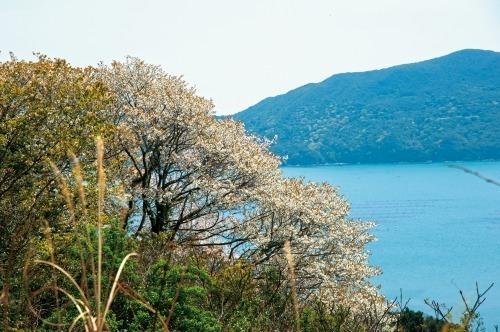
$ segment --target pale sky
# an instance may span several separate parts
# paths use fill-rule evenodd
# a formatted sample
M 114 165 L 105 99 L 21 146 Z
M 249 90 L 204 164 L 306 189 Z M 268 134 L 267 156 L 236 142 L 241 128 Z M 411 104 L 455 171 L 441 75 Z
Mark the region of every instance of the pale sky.
M 10 50 L 20 58 L 33 59 L 32 52 L 41 52 L 53 57 L 64 57 L 75 65 L 94 65 L 101 61 L 121 60 L 127 55 L 137 56 L 151 63 L 160 64 L 169 73 L 180 75 L 197 88 L 199 94 L 214 99 L 217 114 L 228 114 L 238 112 L 269 96 L 280 94 L 307 83 L 320 81 L 335 73 L 374 69 L 431 58 L 466 48 L 478 48 L 500 51 L 500 0 L 196 0 L 135 0 L 89 0 L 81 1 L 59 0 L 3 0 L 0 4 L 0 59 L 6 60 Z

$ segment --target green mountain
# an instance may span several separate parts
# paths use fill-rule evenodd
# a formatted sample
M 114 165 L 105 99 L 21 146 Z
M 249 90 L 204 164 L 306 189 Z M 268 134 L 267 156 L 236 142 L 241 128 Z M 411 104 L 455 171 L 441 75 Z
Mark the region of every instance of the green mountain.
M 232 117 L 243 122 L 249 132 L 270 138 L 277 136 L 277 143 L 271 148 L 279 155 L 288 156 L 287 164 L 362 163 L 410 162 L 500 159 L 500 52 L 468 49 L 430 60 L 373 71 L 337 74 L 319 83 L 305 85 L 282 95 L 268 98 Z

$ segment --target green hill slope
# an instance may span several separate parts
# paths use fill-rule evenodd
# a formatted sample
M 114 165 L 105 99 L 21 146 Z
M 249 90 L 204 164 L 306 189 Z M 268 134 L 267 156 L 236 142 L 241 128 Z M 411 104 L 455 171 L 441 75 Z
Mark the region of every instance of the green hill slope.
M 430 161 L 500 159 L 500 53 L 480 50 L 463 50 L 436 59 L 366 72 L 337 74 L 319 83 L 306 85 L 279 96 L 268 98 L 232 117 L 243 122 L 250 132 L 270 138 L 277 135 L 278 139 L 273 149 L 278 155 L 288 155 L 288 164 L 411 162 Z

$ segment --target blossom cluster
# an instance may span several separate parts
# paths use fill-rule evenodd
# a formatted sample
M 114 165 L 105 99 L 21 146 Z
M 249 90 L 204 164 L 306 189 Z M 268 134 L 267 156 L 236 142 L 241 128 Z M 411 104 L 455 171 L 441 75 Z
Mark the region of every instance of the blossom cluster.
M 369 265 L 366 245 L 374 238 L 369 232 L 373 224 L 351 220 L 348 216 L 350 204 L 328 183 L 317 184 L 299 179 L 286 179 L 281 175 L 279 158 L 268 151 L 269 142 L 247 134 L 242 124 L 227 118 L 219 119 L 214 116 L 212 102 L 200 96 L 179 77 L 167 74 L 160 67 L 147 64 L 136 58 L 128 57 L 125 62 L 114 62 L 109 66 L 101 66 L 99 74 L 113 97 L 113 101 L 106 111 L 118 129 L 112 145 L 117 153 L 123 155 L 122 180 L 128 191 L 128 227 L 138 233 L 148 231 L 165 234 L 178 243 L 189 243 L 201 246 L 221 246 L 229 258 L 246 257 L 258 266 L 272 263 L 287 268 L 282 248 L 289 240 L 294 258 L 299 298 L 303 300 L 313 297 L 329 304 L 340 303 L 361 307 L 367 303 L 381 300 L 376 288 L 369 283 L 369 278 L 379 271 Z

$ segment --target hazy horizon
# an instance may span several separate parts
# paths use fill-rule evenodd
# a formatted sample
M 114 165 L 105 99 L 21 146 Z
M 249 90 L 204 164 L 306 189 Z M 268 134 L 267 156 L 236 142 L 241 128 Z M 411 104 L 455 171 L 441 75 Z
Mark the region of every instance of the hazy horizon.
M 430 59 L 468 48 L 500 51 L 500 2 L 492 0 L 425 0 L 417 2 L 404 2 L 393 0 L 381 0 L 376 3 L 358 0 L 354 1 L 307 1 L 260 1 L 246 2 L 222 0 L 208 2 L 194 1 L 109 1 L 101 3 L 95 0 L 78 3 L 52 0 L 43 2 L 22 0 L 2 4 L 0 15 L 3 32 L 0 59 L 6 60 L 10 50 L 20 58 L 33 59 L 32 52 L 40 52 L 53 57 L 62 57 L 77 65 L 94 65 L 101 61 L 121 60 L 127 55 L 139 57 L 150 63 L 158 64 L 172 74 L 181 75 L 203 95 L 214 100 L 217 114 L 230 114 L 241 111 L 267 97 L 281 94 L 308 83 L 319 82 L 336 73 L 372 70 Z

